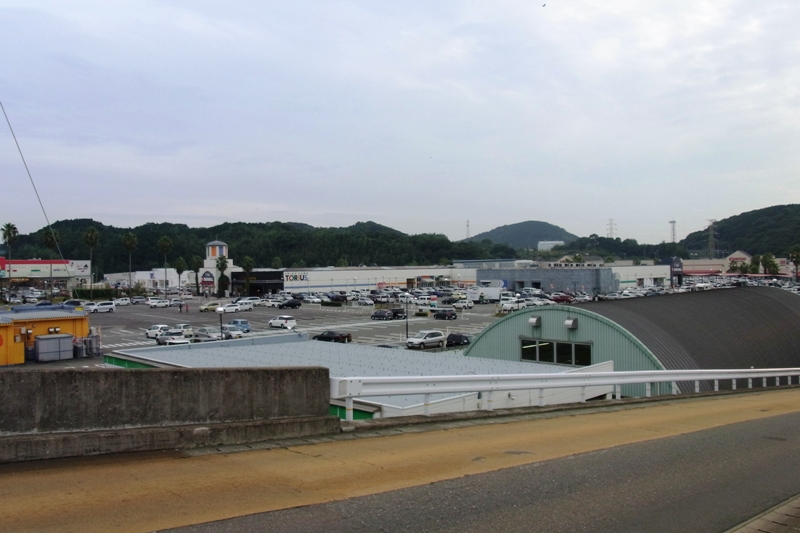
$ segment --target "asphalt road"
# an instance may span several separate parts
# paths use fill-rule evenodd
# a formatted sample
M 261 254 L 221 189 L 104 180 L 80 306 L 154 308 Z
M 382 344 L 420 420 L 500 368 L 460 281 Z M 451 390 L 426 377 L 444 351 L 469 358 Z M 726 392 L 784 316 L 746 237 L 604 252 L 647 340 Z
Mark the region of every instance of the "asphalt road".
M 800 414 L 795 413 L 572 456 L 342 501 L 249 516 L 170 530 L 177 533 L 216 533 L 266 530 L 272 533 L 409 531 L 454 532 L 612 532 L 651 533 L 723 532 L 800 492 Z
M 721 532 L 800 492 L 800 387 L 630 405 L 622 404 L 518 417 L 459 421 L 374 431 L 368 423 L 365 430 L 263 447 L 227 447 L 224 454 L 210 450 L 130 454 L 0 465 L 0 530 L 5 531 L 65 532 L 146 531 L 180 527 L 192 532 L 251 531 L 508 531 Z

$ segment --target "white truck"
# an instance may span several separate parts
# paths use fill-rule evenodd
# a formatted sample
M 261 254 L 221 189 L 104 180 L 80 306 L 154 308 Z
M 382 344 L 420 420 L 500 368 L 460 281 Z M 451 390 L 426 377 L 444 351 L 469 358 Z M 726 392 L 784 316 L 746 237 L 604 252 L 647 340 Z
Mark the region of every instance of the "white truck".
M 504 287 L 485 287 L 475 286 L 467 289 L 466 297 L 474 303 L 495 303 L 500 301 L 502 297 L 515 297 L 514 293 L 509 291 Z

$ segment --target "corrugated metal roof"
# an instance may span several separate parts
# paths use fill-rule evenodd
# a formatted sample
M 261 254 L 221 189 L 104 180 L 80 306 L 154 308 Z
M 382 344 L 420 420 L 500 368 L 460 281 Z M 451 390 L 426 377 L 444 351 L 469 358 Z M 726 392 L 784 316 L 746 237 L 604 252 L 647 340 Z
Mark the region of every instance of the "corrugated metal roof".
M 190 368 L 317 366 L 328 368 L 332 377 L 491 374 L 560 373 L 570 369 L 561 366 L 465 357 L 462 352 L 431 352 L 381 348 L 369 345 L 332 343 L 315 341 L 297 342 L 297 334 L 266 337 L 264 342 L 258 342 L 257 338 L 183 346 L 121 350 L 114 353 L 134 356 L 138 359 Z M 363 398 L 372 402 L 403 407 L 421 403 L 421 396 Z M 452 394 L 432 395 L 433 400 L 455 396 Z M 287 342 L 275 342 L 278 337 L 286 337 Z
M 23 322 L 34 320 L 68 318 L 72 318 L 84 316 L 87 313 L 81 312 L 46 310 L 40 311 L 19 312 L 15 313 L 11 312 L 0 314 L 0 322 L 4 323 Z
M 697 369 L 795 367 L 800 365 L 800 297 L 781 289 L 766 287 L 741 287 L 691 293 L 590 303 L 580 306 L 611 320 L 631 332 L 656 356 L 666 369 Z

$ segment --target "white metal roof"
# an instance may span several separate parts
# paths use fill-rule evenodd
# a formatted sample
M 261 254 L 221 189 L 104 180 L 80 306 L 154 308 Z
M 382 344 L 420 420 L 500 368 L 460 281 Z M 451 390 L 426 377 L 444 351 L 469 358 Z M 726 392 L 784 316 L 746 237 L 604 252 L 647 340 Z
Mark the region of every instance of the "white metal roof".
M 383 376 L 418 376 L 485 374 L 557 373 L 568 371 L 568 367 L 538 363 L 517 362 L 464 356 L 461 351 L 441 352 L 414 351 L 406 349 L 391 349 L 359 344 L 345 344 L 304 340 L 308 337 L 295 334 L 266 336 L 237 340 L 169 347 L 158 347 L 115 351 L 114 353 L 124 355 L 128 354 L 139 359 L 188 368 L 272 367 L 315 366 L 328 368 L 331 377 Z M 418 396 L 363 398 L 371 402 L 402 407 L 419 404 L 422 398 Z M 452 394 L 432 395 L 433 400 L 456 396 Z

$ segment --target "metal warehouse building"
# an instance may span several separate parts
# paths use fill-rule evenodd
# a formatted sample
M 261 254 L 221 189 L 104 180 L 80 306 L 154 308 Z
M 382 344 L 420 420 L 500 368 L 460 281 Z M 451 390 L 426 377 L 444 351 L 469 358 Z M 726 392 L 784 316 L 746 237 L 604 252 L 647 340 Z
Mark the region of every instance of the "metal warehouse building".
M 531 308 L 511 314 L 486 329 L 465 352 L 466 356 L 556 364 L 577 368 L 613 360 L 615 371 L 699 369 L 732 369 L 794 367 L 800 366 L 800 297 L 785 290 L 767 287 L 741 287 L 700 292 L 590 303 L 579 306 L 548 306 Z M 622 388 L 625 395 L 642 396 L 645 385 Z M 669 383 L 654 388 L 654 393 L 668 394 Z M 679 383 L 681 390 L 689 393 L 691 384 Z M 714 385 L 703 383 L 702 388 L 707 390 Z

